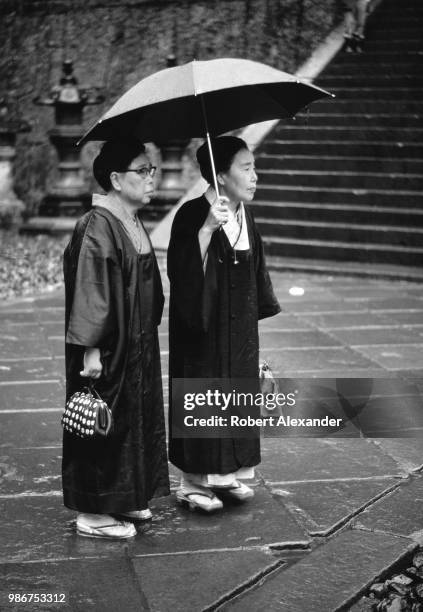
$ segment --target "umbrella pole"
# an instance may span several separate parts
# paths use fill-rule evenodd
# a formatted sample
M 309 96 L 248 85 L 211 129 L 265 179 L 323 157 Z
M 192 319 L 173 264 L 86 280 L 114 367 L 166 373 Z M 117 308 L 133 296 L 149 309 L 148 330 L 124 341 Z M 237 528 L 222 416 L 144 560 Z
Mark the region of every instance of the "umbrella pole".
M 217 197 L 221 197 L 220 196 L 218 188 L 217 178 L 215 168 L 213 153 L 212 149 L 210 136 L 208 130 L 206 133 L 206 138 L 207 140 L 210 159 L 213 178 L 214 186 L 214 188 L 216 192 Z
M 213 154 L 210 137 L 207 116 L 206 112 L 204 99 L 202 95 L 199 95 L 201 104 L 202 112 L 206 130 L 206 137 L 210 159 L 212 172 L 213 177 L 214 187 L 217 197 L 220 197 L 218 186 Z

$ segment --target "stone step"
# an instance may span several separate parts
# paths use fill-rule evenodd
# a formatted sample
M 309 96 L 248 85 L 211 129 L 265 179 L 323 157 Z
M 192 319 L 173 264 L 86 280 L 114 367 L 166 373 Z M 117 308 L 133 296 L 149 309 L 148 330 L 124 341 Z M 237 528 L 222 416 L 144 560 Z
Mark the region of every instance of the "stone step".
M 419 40 L 422 31 L 419 25 L 423 25 L 419 18 L 414 24 L 409 21 L 405 23 L 399 20 L 396 24 L 384 24 L 385 27 L 378 27 L 377 21 L 371 22 L 369 20 L 366 30 L 366 38 L 365 42 L 382 41 L 388 45 L 390 40 L 405 40 L 409 38 L 412 40 Z
M 268 185 L 290 185 L 294 186 L 300 184 L 310 187 L 348 188 L 351 189 L 357 188 L 364 189 L 387 189 L 392 190 L 394 195 L 396 191 L 413 190 L 419 190 L 423 194 L 423 175 L 417 174 L 395 174 L 343 171 L 328 171 L 290 170 L 282 168 L 273 168 L 269 169 L 262 169 L 259 173 L 259 184 L 262 182 Z
M 274 237 L 307 240 L 330 241 L 354 243 L 366 243 L 386 245 L 392 245 L 421 248 L 423 253 L 423 228 L 402 227 L 396 228 L 389 226 L 321 221 L 277 219 L 256 217 L 256 221 L 263 237 L 270 236 Z
M 418 267 L 381 263 L 363 264 L 363 262 L 328 260 L 314 258 L 310 259 L 282 256 L 266 256 L 267 266 L 270 270 L 282 272 L 292 271 L 298 273 L 310 273 L 343 276 L 352 276 L 368 278 L 399 280 L 403 280 L 415 282 L 423 282 L 423 272 L 422 268 Z
M 263 236 L 266 253 L 271 256 L 286 257 L 298 257 L 307 259 L 323 259 L 377 263 L 397 264 L 417 267 L 423 265 L 423 248 L 411 247 L 404 247 L 390 244 L 350 243 L 340 241 L 306 240 L 287 238 L 282 238 L 275 236 Z
M 349 64 L 353 62 L 357 65 L 365 65 L 378 63 L 415 62 L 420 63 L 423 57 L 420 49 L 403 49 L 399 51 L 389 47 L 387 48 L 389 49 L 376 51 L 367 49 L 366 53 L 356 54 L 346 53 L 342 52 L 338 54 L 334 60 L 334 64 L 338 65 L 343 64 Z
M 299 221 L 310 221 L 370 224 L 379 224 L 387 226 L 391 225 L 397 227 L 423 227 L 423 210 L 391 207 L 355 205 L 338 203 L 334 204 L 319 204 L 300 202 L 285 202 L 259 201 L 255 200 L 250 206 L 256 218 L 270 218 L 278 223 L 282 223 L 286 220 Z
M 404 33 L 402 38 L 399 36 L 394 38 L 386 39 L 374 40 L 370 38 L 365 39 L 363 46 L 364 54 L 368 52 L 383 52 L 386 50 L 398 52 L 404 50 L 409 51 L 421 51 L 423 48 L 423 44 L 420 37 L 410 38 Z
M 406 10 L 399 16 L 398 12 L 384 11 L 378 11 L 367 20 L 366 29 L 367 36 L 378 30 L 384 31 L 391 30 L 397 25 L 401 30 L 406 29 L 415 29 L 417 24 L 423 25 L 423 10 Z
M 338 114 L 342 113 L 347 114 L 353 113 L 358 114 L 364 114 L 368 113 L 373 114 L 377 113 L 388 114 L 421 114 L 422 110 L 422 105 L 421 101 L 414 100 L 410 95 L 409 99 L 389 99 L 374 99 L 364 98 L 359 96 L 354 99 L 332 98 L 314 102 L 309 108 L 314 112 L 323 113 L 332 112 Z
M 407 158 L 423 159 L 423 143 L 409 143 L 354 141 L 346 141 L 342 142 L 332 141 L 318 142 L 311 140 L 303 140 L 273 139 L 273 138 L 264 142 L 261 149 L 264 153 L 271 154 L 304 155 L 322 156 L 335 155 L 345 157 L 387 157 L 399 159 Z
M 313 103 L 293 121 L 282 120 L 257 151 L 259 182 L 253 209 L 267 247 L 266 253 L 280 257 L 365 262 L 419 266 L 423 261 L 423 2 L 404 0 L 399 7 L 397 0 L 384 0 L 368 20 L 362 53 L 348 53 L 343 49 L 314 83 L 337 96 Z
M 372 126 L 336 126 L 332 125 L 328 121 L 328 125 L 315 127 L 308 124 L 300 125 L 299 124 L 278 126 L 275 131 L 276 136 L 281 136 L 287 140 L 295 140 L 340 141 L 361 141 L 368 140 L 374 142 L 408 142 L 423 143 L 423 127 L 418 128 L 414 127 L 410 128 L 401 127 L 397 128 L 391 128 Z
M 337 99 L 344 100 L 389 101 L 395 101 L 400 100 L 406 101 L 410 99 L 414 101 L 419 101 L 423 100 L 423 87 L 395 87 L 391 89 L 388 87 L 360 87 L 352 86 L 350 87 L 331 87 L 329 92 L 335 95 Z M 319 80 L 315 83 L 320 86 Z
M 374 127 L 395 128 L 401 128 L 403 127 L 407 129 L 418 128 L 422 129 L 423 123 L 423 108 L 421 114 L 369 114 L 352 113 L 347 115 L 340 113 L 314 113 L 312 106 L 310 112 L 302 113 L 296 116 L 296 119 L 287 121 L 281 121 L 274 132 L 282 132 L 286 127 L 303 125 L 311 127 L 316 127 L 320 126 L 353 127 L 353 126 L 370 128 Z
M 401 11 L 399 14 L 398 7 L 398 3 L 396 3 L 396 0 L 391 1 L 389 0 L 383 0 L 383 2 L 378 6 L 370 17 L 371 18 L 377 16 L 378 20 L 381 15 L 389 15 L 393 17 L 397 16 L 404 17 L 412 15 L 416 13 L 422 12 L 422 6 L 419 0 L 411 0 L 405 1 L 401 3 Z
M 314 156 L 289 155 L 281 154 L 270 155 L 263 153 L 259 153 L 256 157 L 256 165 L 258 170 L 265 169 L 276 168 L 296 170 L 300 168 L 304 170 L 337 171 L 368 172 L 403 173 L 418 173 L 423 174 L 423 159 L 397 159 L 387 158 L 389 159 L 366 157 Z
M 403 0 L 401 3 L 401 15 L 405 11 L 412 11 L 420 9 L 421 5 L 420 0 Z M 382 4 L 378 8 L 379 11 L 389 12 L 388 11 L 398 14 L 398 4 L 397 0 L 383 0 Z
M 327 203 L 334 203 L 343 202 L 347 204 L 380 206 L 414 208 L 420 209 L 422 205 L 423 191 L 401 191 L 366 189 L 318 188 L 305 185 L 288 186 L 276 185 L 267 185 L 261 184 L 258 188 L 256 194 L 257 199 L 281 202 L 285 201 L 296 202 Z
M 338 62 L 337 59 L 327 67 L 327 69 L 319 76 L 319 80 L 331 76 L 346 76 L 355 77 L 356 75 L 363 76 L 370 78 L 375 75 L 399 75 L 403 74 L 414 75 L 420 78 L 423 68 L 423 56 L 419 55 L 414 62 L 400 59 L 396 61 L 377 62 L 371 63 L 360 61 L 354 61 L 352 57 L 350 62 Z
M 380 71 L 376 74 L 352 74 L 334 75 L 328 74 L 320 77 L 316 82 L 320 87 L 329 90 L 333 88 L 347 88 L 351 87 L 368 88 L 383 88 L 396 87 L 405 88 L 412 87 L 414 88 L 423 86 L 423 76 L 421 66 L 419 72 L 416 67 L 416 73 L 393 73 L 388 70 L 385 72 Z

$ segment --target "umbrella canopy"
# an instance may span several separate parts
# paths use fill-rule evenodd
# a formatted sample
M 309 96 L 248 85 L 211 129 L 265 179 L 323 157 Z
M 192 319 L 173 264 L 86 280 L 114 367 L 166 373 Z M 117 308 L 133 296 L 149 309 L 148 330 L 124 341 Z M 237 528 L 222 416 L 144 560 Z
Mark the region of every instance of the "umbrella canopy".
M 315 100 L 333 95 L 324 90 L 302 81 L 291 75 L 261 63 L 242 59 L 221 58 L 207 61 L 195 61 L 160 71 L 142 80 L 125 93 L 81 139 L 81 143 L 90 140 L 106 140 L 127 135 L 136 136 L 145 142 L 166 142 L 171 140 L 206 136 L 206 132 L 216 136 L 252 123 L 293 116 L 300 110 Z

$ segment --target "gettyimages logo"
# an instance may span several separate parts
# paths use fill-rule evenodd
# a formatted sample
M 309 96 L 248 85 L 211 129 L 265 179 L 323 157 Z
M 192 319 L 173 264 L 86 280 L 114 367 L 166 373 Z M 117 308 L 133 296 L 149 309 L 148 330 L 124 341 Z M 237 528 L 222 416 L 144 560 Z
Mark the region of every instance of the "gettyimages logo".
M 172 400 L 171 421 L 173 437 L 211 438 L 292 437 L 423 437 L 423 405 L 419 389 L 411 382 L 397 379 L 344 378 L 340 379 L 275 379 L 271 392 L 260 386 L 258 379 L 171 379 Z

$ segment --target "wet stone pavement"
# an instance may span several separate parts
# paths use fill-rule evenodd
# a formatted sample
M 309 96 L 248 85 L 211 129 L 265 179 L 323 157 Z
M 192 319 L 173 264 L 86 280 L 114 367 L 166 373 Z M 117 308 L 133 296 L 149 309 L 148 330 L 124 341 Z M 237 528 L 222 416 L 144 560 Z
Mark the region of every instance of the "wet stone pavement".
M 280 377 L 329 378 L 372 377 L 383 380 L 371 410 L 381 418 L 396 412 L 399 418 L 391 420 L 389 437 L 265 438 L 262 442 L 262 462 L 256 471 L 254 500 L 244 505 L 225 505 L 223 512 L 207 517 L 178 507 L 173 496 L 152 503 L 153 521 L 129 542 L 111 542 L 75 537 L 74 514 L 62 506 L 60 477 L 61 443 L 60 417 L 64 398 L 63 292 L 0 305 L 0 572 L 0 610 L 30 610 L 192 612 L 211 610 L 284 610 L 291 612 L 326 612 L 350 608 L 381 573 L 415 548 L 423 538 L 423 438 L 421 393 L 423 389 L 423 285 L 397 281 L 273 272 L 272 279 L 284 312 L 260 323 L 261 355 Z M 65 593 L 64 603 L 9 603 L 9 593 Z M 163 373 L 168 372 L 167 308 L 160 331 Z M 172 491 L 178 486 L 178 472 L 171 466 Z M 292 296 L 289 291 L 294 285 L 304 288 L 303 296 Z M 163 378 L 167 398 L 168 378 Z

